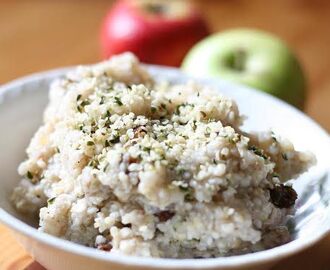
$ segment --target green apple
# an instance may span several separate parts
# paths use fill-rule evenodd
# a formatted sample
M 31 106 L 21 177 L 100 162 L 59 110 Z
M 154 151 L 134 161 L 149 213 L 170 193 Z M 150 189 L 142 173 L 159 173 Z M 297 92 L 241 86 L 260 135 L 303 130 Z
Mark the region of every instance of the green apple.
M 198 43 L 189 51 L 182 64 L 183 70 L 190 74 L 197 76 L 216 77 L 230 80 L 247 85 L 266 92 L 284 100 L 301 109 L 303 108 L 305 96 L 305 88 L 306 84 L 304 75 L 301 67 L 296 57 L 283 41 L 272 35 L 258 30 L 240 29 L 235 29 L 212 35 Z

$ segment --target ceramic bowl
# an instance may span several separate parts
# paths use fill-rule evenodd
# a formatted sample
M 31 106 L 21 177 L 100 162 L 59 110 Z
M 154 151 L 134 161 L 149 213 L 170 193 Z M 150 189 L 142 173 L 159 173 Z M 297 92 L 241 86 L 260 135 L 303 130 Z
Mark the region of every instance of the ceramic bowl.
M 31 137 L 41 123 L 42 119 L 42 113 L 48 101 L 48 85 L 55 78 L 63 75 L 68 69 L 62 69 L 29 76 L 0 87 L 0 169 L 1 173 L 0 190 L 0 221 L 14 231 L 18 240 L 34 258 L 49 270 L 129 269 L 267 269 L 283 258 L 298 252 L 317 242 L 330 230 L 330 181 L 328 176 L 329 170 L 330 138 L 328 134 L 310 118 L 298 110 L 275 98 L 252 89 L 220 80 L 197 80 L 216 88 L 224 94 L 236 100 L 242 113 L 248 117 L 244 126 L 243 130 L 264 130 L 270 128 L 293 141 L 298 150 L 309 150 L 315 153 L 319 163 L 307 173 L 301 176 L 294 184 L 299 196 L 296 213 L 294 217 L 288 221 L 291 229 L 292 241 L 287 244 L 271 249 L 250 254 L 222 258 L 202 259 L 166 259 L 134 257 L 109 253 L 86 247 L 39 232 L 32 226 L 33 222 L 19 215 L 13 208 L 9 200 L 10 193 L 19 180 L 17 172 L 17 166 L 25 157 L 25 149 Z M 158 80 L 168 80 L 172 82 L 182 82 L 192 79 L 175 69 L 153 66 L 146 66 Z

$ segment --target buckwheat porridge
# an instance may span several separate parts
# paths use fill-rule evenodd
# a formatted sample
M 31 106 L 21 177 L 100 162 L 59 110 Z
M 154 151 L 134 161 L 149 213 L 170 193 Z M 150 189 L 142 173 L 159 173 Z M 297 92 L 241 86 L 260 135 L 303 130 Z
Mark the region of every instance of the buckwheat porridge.
M 271 132 L 248 134 L 240 130 L 243 119 L 240 115 L 235 102 L 221 95 L 218 91 L 193 83 L 178 85 L 156 82 L 132 54 L 126 53 L 96 65 L 80 67 L 52 83 L 50 90 L 49 104 L 44 113 L 44 122 L 32 139 L 27 149 L 27 159 L 20 164 L 18 171 L 23 178 L 13 192 L 12 199 L 17 209 L 26 214 L 39 216 L 39 230 L 64 239 L 110 252 L 141 256 L 181 258 L 217 257 L 256 251 L 282 244 L 290 240 L 288 230 L 284 224 L 288 217 L 292 213 L 297 195 L 291 186 L 284 183 L 306 171 L 315 161 L 312 154 L 296 151 L 290 142 Z

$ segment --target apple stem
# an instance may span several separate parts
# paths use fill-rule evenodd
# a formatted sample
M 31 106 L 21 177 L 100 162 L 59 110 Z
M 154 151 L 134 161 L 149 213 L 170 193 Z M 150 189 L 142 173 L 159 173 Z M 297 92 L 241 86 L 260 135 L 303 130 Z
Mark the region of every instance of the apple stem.
M 246 51 L 242 49 L 238 49 L 236 50 L 235 50 L 230 60 L 230 65 L 234 70 L 239 71 L 243 71 L 245 67 L 246 57 Z
M 149 12 L 155 14 L 160 15 L 166 13 L 166 6 L 163 5 L 159 3 L 147 3 L 144 8 Z

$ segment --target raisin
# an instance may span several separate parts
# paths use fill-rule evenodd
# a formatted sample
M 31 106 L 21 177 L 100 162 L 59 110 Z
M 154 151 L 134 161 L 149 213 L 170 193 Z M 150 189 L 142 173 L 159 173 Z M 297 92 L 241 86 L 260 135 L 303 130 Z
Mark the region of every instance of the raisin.
M 173 217 L 176 214 L 173 212 L 169 211 L 165 210 L 167 211 L 162 211 L 154 214 L 157 218 L 158 216 L 159 221 L 161 222 L 165 222 Z
M 290 186 L 286 186 L 282 184 L 276 186 L 272 189 L 270 189 L 270 197 L 271 201 L 276 207 L 281 208 L 289 208 L 294 205 L 297 198 L 297 194 L 295 190 Z
M 111 251 L 112 247 L 113 246 L 109 243 L 105 243 L 107 244 L 101 244 L 97 246 L 97 249 L 105 251 L 109 251 L 107 252 Z

